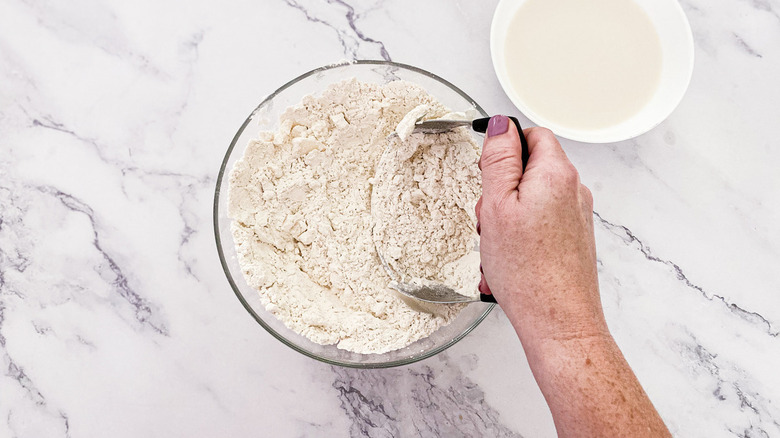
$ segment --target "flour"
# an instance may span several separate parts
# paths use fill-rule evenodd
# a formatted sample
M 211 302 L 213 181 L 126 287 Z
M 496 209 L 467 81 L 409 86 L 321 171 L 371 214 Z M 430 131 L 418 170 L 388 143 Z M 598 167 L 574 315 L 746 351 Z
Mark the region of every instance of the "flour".
M 429 112 L 430 108 L 428 105 L 423 104 L 416 107 L 406 114 L 396 127 L 395 132 L 402 143 L 405 142 L 414 130 L 416 122 L 421 119 Z
M 384 85 L 365 83 L 353 79 L 332 85 L 319 96 L 309 96 L 283 113 L 276 132 L 263 132 L 248 145 L 243 158 L 237 161 L 230 175 L 228 216 L 233 219 L 232 230 L 240 265 L 247 283 L 258 290 L 263 305 L 289 328 L 319 344 L 335 344 L 340 348 L 359 353 L 381 353 L 401 348 L 429 335 L 455 318 L 463 306 L 439 305 L 412 307 L 392 289 L 376 253 L 375 245 L 393 255 L 390 261 L 399 272 L 475 291 L 479 268 L 461 258 L 473 248 L 475 218 L 472 211 L 480 192 L 477 145 L 465 129 L 441 135 L 424 135 L 405 131 L 405 141 L 390 135 L 409 112 L 416 108 L 428 118 L 442 117 L 449 110 L 416 85 L 398 80 Z
M 415 120 L 429 112 L 427 106 L 421 105 L 411 111 L 399 124 L 397 137 L 391 137 L 376 167 L 371 204 L 374 243 L 392 269 L 410 282 L 422 284 L 443 283 L 465 295 L 474 295 L 480 278 L 478 251 L 475 266 L 473 257 L 476 235 L 475 229 L 474 202 L 479 196 L 479 172 L 476 164 L 479 158 L 476 147 L 471 136 L 461 130 L 440 134 L 412 133 L 405 128 L 410 119 Z M 471 255 L 466 260 L 462 257 L 467 254 Z

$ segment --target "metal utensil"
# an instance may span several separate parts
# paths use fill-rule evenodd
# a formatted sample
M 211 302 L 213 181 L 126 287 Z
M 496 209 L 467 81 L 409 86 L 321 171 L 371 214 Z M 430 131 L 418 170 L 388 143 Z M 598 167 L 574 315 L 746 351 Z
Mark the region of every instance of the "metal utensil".
M 421 121 L 417 121 L 413 132 L 420 132 L 430 134 L 443 133 L 461 127 L 470 127 L 476 132 L 484 134 L 487 130 L 490 117 L 471 120 L 451 120 L 437 119 Z M 521 155 L 524 171 L 529 157 L 528 144 L 523 132 L 522 128 L 517 118 L 510 116 L 509 118 L 516 126 L 521 142 L 522 149 Z
M 482 302 L 495 303 L 495 298 L 491 295 L 481 294 L 477 297 L 464 295 L 457 292 L 451 288 L 441 284 L 435 284 L 423 285 L 404 281 L 400 276 L 386 261 L 382 253 L 377 246 L 376 250 L 383 267 L 392 280 L 389 286 L 395 290 L 406 296 L 422 301 L 441 304 L 447 304 L 477 302 Z M 475 246 L 474 251 L 479 251 L 478 246 Z
M 481 294 L 477 297 L 463 295 L 442 284 L 436 284 L 422 285 L 403 281 L 399 274 L 386 262 L 384 256 L 375 242 L 376 251 L 385 270 L 392 279 L 390 287 L 404 295 L 421 301 L 444 304 L 479 302 L 497 303 L 493 295 Z M 471 127 L 475 132 L 485 133 L 487 129 L 490 118 L 483 118 L 472 120 L 437 120 L 419 121 L 415 123 L 414 132 L 420 132 L 428 134 L 443 133 L 461 127 Z M 518 120 L 514 117 L 509 117 L 515 125 L 519 134 L 522 147 L 521 155 L 524 171 L 529 157 L 528 144 Z M 473 250 L 479 251 L 478 244 Z

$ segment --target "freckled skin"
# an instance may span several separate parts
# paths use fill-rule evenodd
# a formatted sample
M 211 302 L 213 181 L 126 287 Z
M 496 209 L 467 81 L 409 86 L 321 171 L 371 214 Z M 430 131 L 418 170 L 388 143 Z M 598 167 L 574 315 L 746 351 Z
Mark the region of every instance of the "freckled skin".
M 524 131 L 529 144 L 530 156 L 524 175 L 520 158 L 520 142 L 514 125 L 509 122 L 507 133 L 486 138 L 481 159 L 483 194 L 477 205 L 477 213 L 481 234 L 480 249 L 484 274 L 481 289 L 493 293 L 515 328 L 524 348 L 533 373 L 551 410 L 559 437 L 670 437 L 665 425 L 645 393 L 608 330 L 603 313 L 599 294 L 593 221 L 593 200 L 590 191 L 581 184 L 578 174 L 551 131 L 535 127 Z

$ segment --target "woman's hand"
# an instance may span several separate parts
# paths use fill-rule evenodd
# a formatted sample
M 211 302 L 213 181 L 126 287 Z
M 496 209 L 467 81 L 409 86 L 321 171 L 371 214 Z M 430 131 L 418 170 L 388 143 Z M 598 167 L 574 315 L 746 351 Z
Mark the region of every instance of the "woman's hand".
M 504 115 L 491 118 L 481 158 L 483 193 L 477 206 L 483 274 L 480 287 L 483 293 L 492 292 L 514 326 L 523 344 L 530 367 L 550 408 L 560 437 L 669 437 L 668 431 L 610 334 L 603 315 L 598 286 L 591 194 L 580 182 L 578 173 L 551 132 L 545 129 L 533 128 L 525 131 L 530 153 L 525 174 L 522 167 L 520 139 L 514 125 Z
M 480 235 L 480 247 L 484 277 L 481 285 L 483 292 L 491 291 L 517 329 L 524 344 L 552 339 L 564 339 L 608 334 L 602 311 L 598 287 L 591 193 L 580 181 L 578 173 L 566 156 L 555 136 L 545 128 L 525 129 L 530 155 L 525 174 L 522 169 L 521 144 L 515 126 L 504 115 L 491 118 L 481 157 L 483 193 L 477 207 Z

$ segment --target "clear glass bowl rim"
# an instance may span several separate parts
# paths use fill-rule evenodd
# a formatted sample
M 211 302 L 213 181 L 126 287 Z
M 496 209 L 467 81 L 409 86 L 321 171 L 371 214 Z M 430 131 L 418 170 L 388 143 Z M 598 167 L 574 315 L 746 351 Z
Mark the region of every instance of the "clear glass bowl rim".
M 398 62 L 379 60 L 357 60 L 353 61 L 326 65 L 309 71 L 287 82 L 265 98 L 250 114 L 242 124 L 233 138 L 226 152 L 220 167 L 216 183 L 213 208 L 213 221 L 216 245 L 218 254 L 223 271 L 234 293 L 246 310 L 267 332 L 287 346 L 304 355 L 325 363 L 344 367 L 368 369 L 377 368 L 388 368 L 406 365 L 429 358 L 445 350 L 458 342 L 476 328 L 488 315 L 494 308 L 495 304 L 488 305 L 483 313 L 465 330 L 456 336 L 450 341 L 417 355 L 397 360 L 377 363 L 366 363 L 344 362 L 320 356 L 309 351 L 290 341 L 266 323 L 254 310 L 244 297 L 237 286 L 229 269 L 222 247 L 222 241 L 219 228 L 219 210 L 220 190 L 230 156 L 239 139 L 250 122 L 259 109 L 273 100 L 276 96 L 296 83 L 320 72 L 352 65 L 368 65 L 389 66 L 409 70 L 428 77 L 445 85 L 465 99 L 483 116 L 488 116 L 483 108 L 464 92 L 448 81 L 434 74 L 420 68 Z

